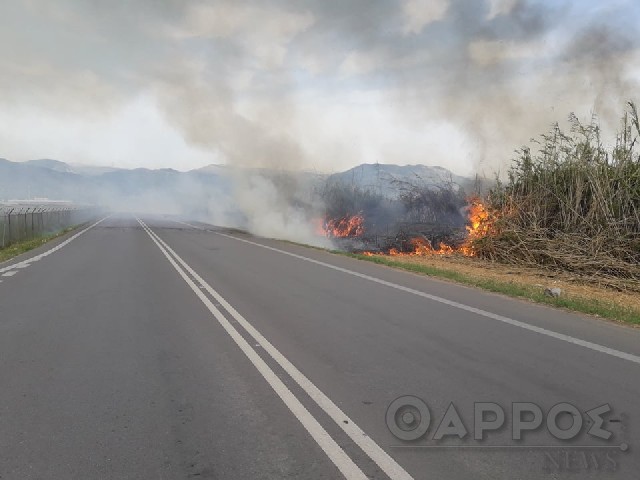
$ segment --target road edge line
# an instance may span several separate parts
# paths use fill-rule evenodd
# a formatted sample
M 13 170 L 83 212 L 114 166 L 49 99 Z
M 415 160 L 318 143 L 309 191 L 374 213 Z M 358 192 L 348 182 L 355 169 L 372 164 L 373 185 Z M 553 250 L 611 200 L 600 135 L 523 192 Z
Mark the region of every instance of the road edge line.
M 80 231 L 53 247 L 39 254 L 8 266 L 0 268 L 0 274 L 17 268 L 23 268 L 51 254 L 70 243 L 70 242 L 87 232 L 111 216 L 110 214 Z
M 576 345 L 595 351 L 635 363 L 640 365 L 640 356 L 625 352 L 550 330 L 497 314 L 417 290 L 354 271 L 273 247 L 219 232 L 208 230 L 212 233 L 231 239 L 277 252 L 322 266 L 392 288 L 412 294 L 491 319 Z

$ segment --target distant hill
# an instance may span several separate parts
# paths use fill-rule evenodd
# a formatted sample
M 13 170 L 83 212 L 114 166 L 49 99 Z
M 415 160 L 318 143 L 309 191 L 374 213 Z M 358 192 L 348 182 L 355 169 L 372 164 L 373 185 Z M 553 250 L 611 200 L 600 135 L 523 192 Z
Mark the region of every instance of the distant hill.
M 79 164 L 69 164 L 73 172 L 81 175 L 90 176 L 100 175 L 106 173 L 123 170 L 120 168 L 105 166 L 95 166 Z
M 396 197 L 402 185 L 408 184 L 429 187 L 437 187 L 451 184 L 460 187 L 466 187 L 470 182 L 469 178 L 456 175 L 445 168 L 437 166 L 415 165 L 369 164 L 363 164 L 345 171 L 329 176 L 329 181 L 350 185 L 372 190 L 389 197 Z
M 38 167 L 60 172 L 69 173 L 74 173 L 73 168 L 68 164 L 64 162 L 56 160 L 50 159 L 39 159 L 37 160 L 30 160 L 22 163 L 26 165 Z

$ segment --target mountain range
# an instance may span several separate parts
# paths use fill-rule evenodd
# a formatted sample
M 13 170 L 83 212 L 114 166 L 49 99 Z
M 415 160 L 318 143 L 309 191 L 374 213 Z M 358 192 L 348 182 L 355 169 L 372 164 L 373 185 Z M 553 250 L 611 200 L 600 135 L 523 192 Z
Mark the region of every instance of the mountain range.
M 392 197 L 397 193 L 399 184 L 406 182 L 437 186 L 451 183 L 464 186 L 469 184 L 468 178 L 455 175 L 445 168 L 420 165 L 363 164 L 342 172 L 327 174 L 308 172 L 282 172 L 265 169 L 242 169 L 221 165 L 211 165 L 186 172 L 166 168 L 153 170 L 144 168 L 129 169 L 71 164 L 56 160 L 46 159 L 15 162 L 0 158 L 0 200 L 42 198 L 96 204 L 111 204 L 153 194 L 163 193 L 168 198 L 176 194 L 192 196 L 202 190 L 228 193 L 233 179 L 239 175 L 261 175 L 270 176 L 285 173 L 307 185 L 319 184 L 326 181 L 337 182 L 364 189 L 372 189 L 386 196 Z

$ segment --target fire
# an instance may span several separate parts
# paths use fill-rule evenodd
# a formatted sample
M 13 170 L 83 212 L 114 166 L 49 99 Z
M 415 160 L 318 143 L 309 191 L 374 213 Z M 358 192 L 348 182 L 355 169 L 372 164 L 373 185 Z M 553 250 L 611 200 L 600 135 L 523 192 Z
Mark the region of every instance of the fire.
M 441 241 L 435 249 L 429 241 L 421 237 L 414 237 L 408 241 L 411 250 L 403 252 L 395 248 L 390 248 L 387 255 L 392 256 L 413 256 L 450 255 L 455 253 L 459 253 L 465 256 L 475 256 L 475 252 L 473 246 L 473 241 L 483 237 L 490 233 L 492 221 L 488 212 L 484 204 L 477 199 L 474 199 L 469 202 L 468 213 L 467 237 L 461 245 L 454 247 Z M 376 254 L 370 252 L 364 252 L 365 255 L 372 256 Z
M 472 201 L 471 200 L 468 211 L 468 217 L 470 225 L 466 226 L 468 235 L 464 243 L 460 248 L 461 253 L 466 256 L 475 256 L 475 252 L 472 245 L 473 241 L 481 238 L 489 234 L 493 222 L 491 221 L 489 213 L 483 203 L 476 199 Z
M 438 249 L 438 250 L 434 252 L 441 255 L 447 255 L 455 252 L 454 248 L 442 242 L 440 242 Z
M 415 237 L 408 242 L 412 249 L 410 252 L 401 252 L 394 248 L 390 249 L 388 254 L 392 256 L 400 256 L 404 255 L 411 256 L 447 255 L 455 252 L 454 248 L 442 242 L 434 249 L 428 240 L 420 237 Z
M 322 223 L 321 230 L 322 234 L 330 238 L 338 238 L 357 237 L 364 234 L 364 218 L 361 212 L 355 215 L 344 217 L 337 219 L 327 219 Z
M 493 220 L 483 203 L 477 197 L 469 200 L 467 209 L 468 221 L 466 239 L 461 244 L 453 245 L 441 242 L 436 247 L 425 237 L 413 237 L 404 245 L 391 248 L 385 253 L 389 256 L 426 256 L 439 255 L 443 256 L 458 254 L 471 257 L 476 255 L 473 245 L 475 241 L 486 236 L 492 231 Z M 333 218 L 318 219 L 315 221 L 317 234 L 331 238 L 346 238 L 361 237 L 365 233 L 363 213 L 361 212 L 355 215 Z M 366 251 L 361 253 L 366 256 L 385 255 L 384 253 Z
M 476 200 L 470 204 L 468 217 L 471 225 L 466 227 L 470 237 L 475 238 L 480 238 L 488 234 L 492 223 L 489 220 L 489 214 L 484 205 L 480 202 Z

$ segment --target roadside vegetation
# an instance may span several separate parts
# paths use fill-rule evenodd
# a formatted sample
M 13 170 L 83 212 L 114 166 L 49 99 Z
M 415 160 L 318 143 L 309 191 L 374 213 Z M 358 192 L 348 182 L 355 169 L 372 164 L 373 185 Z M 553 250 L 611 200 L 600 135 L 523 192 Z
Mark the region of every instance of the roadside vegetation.
M 574 115 L 570 116 L 571 131 L 564 133 L 557 125 L 540 139 L 535 154 L 530 147 L 523 147 L 515 160 L 506 182 L 500 182 L 488 193 L 486 207 L 493 222 L 487 235 L 474 240 L 473 247 L 479 257 L 509 264 L 528 266 L 571 273 L 587 280 L 621 290 L 633 289 L 640 292 L 640 159 L 636 143 L 640 135 L 640 122 L 635 104 L 629 103 L 614 146 L 608 147 L 602 144 L 600 128 L 595 118 L 588 124 L 582 124 Z
M 17 256 L 39 247 L 50 241 L 63 235 L 75 229 L 77 227 L 69 227 L 57 233 L 37 237 L 32 239 L 20 241 L 12 244 L 4 248 L 0 248 L 0 263 L 7 261 Z
M 566 133 L 556 123 L 550 131 L 519 150 L 506 179 L 499 179 L 484 193 L 477 192 L 473 202 L 482 202 L 483 215 L 479 223 L 467 228 L 468 250 L 448 249 L 403 248 L 345 253 L 352 257 L 414 272 L 442 278 L 491 291 L 640 326 L 640 156 L 636 144 L 640 136 L 640 121 L 636 105 L 629 101 L 613 145 L 604 145 L 599 124 L 595 115 L 587 125 L 572 114 L 569 118 L 570 129 Z M 549 295 L 550 288 L 560 289 L 559 295 Z M 434 245 L 432 236 L 424 235 Z

